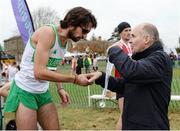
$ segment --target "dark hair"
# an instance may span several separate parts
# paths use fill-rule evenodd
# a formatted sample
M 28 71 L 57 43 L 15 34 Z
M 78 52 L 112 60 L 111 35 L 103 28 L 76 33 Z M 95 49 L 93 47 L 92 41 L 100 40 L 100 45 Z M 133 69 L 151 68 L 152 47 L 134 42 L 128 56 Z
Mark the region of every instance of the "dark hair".
M 118 32 L 119 33 L 120 33 L 126 28 L 131 28 L 130 24 L 126 22 L 121 22 L 118 26 L 117 28 Z
M 17 129 L 15 119 L 13 119 L 9 121 L 6 126 L 5 130 L 16 130 Z
M 21 66 L 17 65 L 17 68 L 20 72 L 20 67 Z
M 4 77 L 6 77 L 6 73 L 4 72 L 3 72 L 0 74 Z
M 13 65 L 16 65 L 17 63 L 15 61 L 11 64 Z
M 91 12 L 91 11 L 82 7 L 76 7 L 74 8 L 73 8 L 68 12 L 64 18 L 64 20 L 61 20 L 60 23 L 62 28 L 67 28 L 68 26 L 72 26 L 76 27 L 81 26 L 88 26 L 89 23 L 92 23 L 92 27 L 95 28 L 96 28 L 97 24 L 96 18 L 95 17 Z
M 3 66 L 2 62 L 0 60 L 0 70 L 2 70 Z

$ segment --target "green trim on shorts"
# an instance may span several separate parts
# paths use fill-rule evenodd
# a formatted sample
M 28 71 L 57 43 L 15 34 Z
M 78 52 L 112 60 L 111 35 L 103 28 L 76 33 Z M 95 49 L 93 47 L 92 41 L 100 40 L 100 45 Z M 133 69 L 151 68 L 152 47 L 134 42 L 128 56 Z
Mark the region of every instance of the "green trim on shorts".
M 52 98 L 50 93 L 48 89 L 45 93 L 40 94 L 36 94 L 28 92 L 24 90 L 23 90 L 16 85 L 15 81 L 13 81 L 10 88 L 10 92 L 7 98 L 5 105 L 5 112 L 16 112 L 17 109 L 20 103 L 22 103 L 24 106 L 33 110 L 37 110 L 42 106 L 44 105 L 52 102 Z

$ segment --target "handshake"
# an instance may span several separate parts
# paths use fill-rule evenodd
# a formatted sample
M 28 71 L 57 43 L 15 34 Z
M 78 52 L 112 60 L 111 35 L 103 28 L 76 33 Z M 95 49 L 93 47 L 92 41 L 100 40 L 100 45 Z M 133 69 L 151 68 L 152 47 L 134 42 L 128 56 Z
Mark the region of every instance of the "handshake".
M 87 73 L 89 74 L 84 74 L 76 75 L 75 80 L 74 78 L 74 83 L 82 86 L 87 86 L 93 84 L 93 82 L 101 76 L 102 76 L 102 72 L 96 71 L 98 72 Z M 107 64 L 107 68 L 106 71 L 108 68 L 108 73 L 109 75 L 112 70 L 113 64 L 109 62 L 108 66 Z M 115 46 L 122 49 L 122 45 L 120 45 L 117 43 L 118 44 L 114 44 L 107 49 L 107 53 L 108 52 L 110 48 L 115 47 Z M 107 71 L 106 72 L 107 74 Z
M 102 72 L 96 71 L 98 72 L 87 73 L 89 74 L 84 74 L 76 75 L 75 78 L 74 83 L 82 86 L 87 86 L 93 84 L 93 82 L 101 76 L 102 76 Z

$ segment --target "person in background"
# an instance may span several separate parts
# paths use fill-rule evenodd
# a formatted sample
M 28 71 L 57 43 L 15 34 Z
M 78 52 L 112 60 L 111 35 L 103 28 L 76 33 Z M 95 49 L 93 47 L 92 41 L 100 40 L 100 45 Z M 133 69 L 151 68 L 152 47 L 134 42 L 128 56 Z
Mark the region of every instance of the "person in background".
M 7 97 L 8 95 L 11 83 L 13 81 L 16 74 L 19 70 L 17 65 L 16 62 L 12 62 L 12 64 L 8 66 L 7 72 L 8 80 L 0 89 L 0 96 Z
M 81 54 L 80 56 L 78 56 L 76 70 L 76 74 L 81 74 L 82 73 L 83 63 L 83 59 Z
M 3 67 L 3 65 L 0 59 L 0 72 L 1 74 Z
M 117 29 L 119 36 L 120 40 L 114 44 L 120 45 L 119 46 L 123 51 L 125 53 L 130 57 L 132 56 L 132 52 L 130 43 L 129 42 L 131 35 L 130 37 L 131 33 L 131 27 L 129 23 L 125 22 L 121 22 L 118 26 Z M 118 101 L 118 105 L 121 113 L 120 114 L 119 120 L 118 121 L 116 127 L 117 130 L 121 130 L 122 126 L 122 120 L 121 120 L 123 108 L 124 100 L 123 94 L 119 93 L 116 93 L 116 98 Z M 115 77 L 119 78 L 123 77 L 121 75 L 115 67 Z
M 147 23 L 143 23 L 134 27 L 132 31 L 130 41 L 132 49 L 133 54 L 132 59 L 126 54 L 123 51 L 118 44 L 110 47 L 108 51 L 109 61 L 115 65 L 116 69 L 120 72 L 123 77 L 121 78 L 110 77 L 109 80 L 108 89 L 112 91 L 118 92 L 124 95 L 124 104 L 122 118 L 122 130 L 168 130 L 170 129 L 168 117 L 168 108 L 170 100 L 171 94 L 172 71 L 172 67 L 171 60 L 168 54 L 164 52 L 162 44 L 159 37 L 159 33 L 157 29 L 153 24 Z M 96 80 L 95 83 L 104 87 L 105 79 L 105 73 L 99 72 L 93 72 L 95 73 L 90 73 L 91 75 L 89 82 Z
M 7 73 L 8 65 L 9 67 L 8 63 L 7 63 L 3 61 L 2 64 L 2 74 L 4 74 L 5 78 L 8 79 Z
M 177 56 L 175 55 L 173 51 L 171 51 L 169 55 L 170 58 L 172 62 L 173 67 L 175 67 L 175 61 L 177 60 Z
M 66 49 L 67 40 L 70 39 L 76 42 L 80 40 L 85 38 L 92 28 L 96 28 L 97 24 L 96 19 L 89 9 L 81 7 L 75 7 L 68 11 L 64 18 L 60 21 L 60 25 L 46 25 L 38 29 L 30 36 L 29 40 L 26 45 L 22 58 L 20 66 L 20 70 L 15 76 L 15 78 L 11 85 L 10 91 L 6 101 L 5 110 L 7 112 L 16 112 L 16 118 L 17 130 L 37 130 L 37 121 L 44 130 L 60 130 L 57 111 L 52 99 L 51 95 L 48 89 L 49 87 L 49 81 L 56 82 L 57 88 L 57 92 L 61 99 L 63 106 L 69 103 L 69 94 L 63 89 L 62 84 L 64 82 L 77 84 L 83 86 L 90 84 L 88 80 L 89 76 L 88 74 L 74 75 L 65 75 L 60 72 L 56 71 L 57 67 L 60 63 L 61 59 L 63 59 Z
M 12 74 L 12 77 L 15 75 L 14 70 L 14 68 L 10 65 L 9 65 L 5 62 L 3 62 L 2 65 L 3 65 L 3 69 L 1 75 L 2 77 L 0 83 L 1 81 L 0 87 L 1 85 L 0 92 L 0 96 L 4 96 L 2 97 L 7 96 L 10 86 L 11 82 L 7 79 L 10 79 Z M 13 70 L 9 71 L 14 73 L 10 73 L 10 77 L 8 74 L 8 70 L 9 67 Z
M 85 55 L 85 57 L 83 61 L 85 69 L 85 73 L 90 73 L 90 67 L 92 63 L 91 60 L 92 59 L 87 56 L 89 55 Z
M 71 65 L 72 70 L 72 74 L 75 74 L 76 72 L 77 60 L 76 56 L 72 56 Z
M 7 81 L 6 73 L 4 72 L 2 72 L 0 76 L 0 81 L 1 79 L 0 83 L 0 87 L 2 87 Z
M 96 71 L 98 70 L 98 61 L 96 55 L 97 54 L 94 54 L 93 63 L 93 70 Z
M 15 74 L 20 70 L 18 70 L 16 62 L 12 62 L 12 64 L 8 66 L 7 72 L 8 76 L 8 80 L 9 82 L 13 80 L 15 76 Z
M 63 58 L 61 62 L 61 65 L 64 66 L 65 64 L 65 58 Z

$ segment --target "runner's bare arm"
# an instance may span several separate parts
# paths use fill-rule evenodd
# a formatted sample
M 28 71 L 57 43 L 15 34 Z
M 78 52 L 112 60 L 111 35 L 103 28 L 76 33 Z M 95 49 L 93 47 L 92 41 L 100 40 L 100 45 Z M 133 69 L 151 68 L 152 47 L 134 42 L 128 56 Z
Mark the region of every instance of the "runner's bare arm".
M 51 47 L 54 42 L 55 38 L 55 35 L 50 27 L 43 27 L 45 28 L 40 28 L 34 36 L 32 36 L 32 40 L 35 39 L 36 47 L 36 51 L 34 59 L 34 74 L 36 79 L 43 80 L 53 81 L 60 82 L 72 82 L 74 81 L 74 77 L 73 75 L 69 76 L 67 75 L 63 75 L 59 73 L 52 71 L 48 70 L 46 66 L 48 62 L 49 56 L 49 52 Z M 45 32 L 47 33 L 44 33 Z

